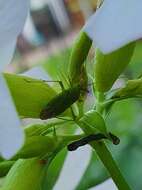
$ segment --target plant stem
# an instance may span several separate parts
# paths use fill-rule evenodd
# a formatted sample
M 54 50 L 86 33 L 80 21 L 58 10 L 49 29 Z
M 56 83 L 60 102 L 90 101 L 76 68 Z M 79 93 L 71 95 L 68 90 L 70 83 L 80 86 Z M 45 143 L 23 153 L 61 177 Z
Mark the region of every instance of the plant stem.
M 112 156 L 110 152 L 106 146 L 102 141 L 100 142 L 95 142 L 95 141 L 89 144 L 92 146 L 92 147 L 96 152 L 102 162 L 109 173 L 111 177 L 115 183 L 119 190 L 131 190 L 131 188 L 129 186 L 121 173 L 121 172 Z M 82 123 L 78 121 L 77 123 L 84 132 L 87 135 L 94 132 L 91 128 L 84 124 L 86 123 Z
M 96 152 L 102 162 L 108 171 L 119 190 L 129 190 L 131 189 L 124 178 L 121 172 L 112 156 L 110 152 L 106 146 L 105 143 L 101 142 L 94 142 L 89 145 L 91 145 L 93 149 L 95 149 Z
M 105 99 L 105 97 L 104 93 L 98 92 L 97 93 L 97 98 L 96 111 L 97 111 L 101 114 L 102 114 L 103 110 L 104 107 L 102 105 Z

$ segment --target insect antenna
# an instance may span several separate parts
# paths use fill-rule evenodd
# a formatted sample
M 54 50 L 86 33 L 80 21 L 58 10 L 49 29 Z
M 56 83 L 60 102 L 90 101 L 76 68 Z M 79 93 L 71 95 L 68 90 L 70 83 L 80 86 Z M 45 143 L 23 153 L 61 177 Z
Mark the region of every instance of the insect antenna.
M 38 81 L 34 80 L 36 81 L 25 79 L 23 80 L 29 83 L 42 83 L 40 82 L 49 83 L 59 83 L 62 88 L 63 86 L 63 84 L 61 80 L 47 80 L 39 79 Z
M 74 120 L 63 118 L 65 117 L 60 117 L 56 116 L 55 118 L 65 121 L 72 121 L 73 123 Z
M 62 79 L 65 83 L 67 86 L 68 87 L 70 87 L 69 79 L 67 75 L 67 74 L 64 73 L 60 70 L 58 73 L 59 79 Z M 65 88 L 64 89 L 65 91 Z

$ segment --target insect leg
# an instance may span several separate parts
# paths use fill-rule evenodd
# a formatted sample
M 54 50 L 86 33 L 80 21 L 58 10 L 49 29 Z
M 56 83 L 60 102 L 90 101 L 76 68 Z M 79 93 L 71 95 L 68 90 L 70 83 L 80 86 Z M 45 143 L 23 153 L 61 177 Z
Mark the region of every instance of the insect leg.
M 56 126 L 53 126 L 53 136 L 57 139 Z
M 62 71 L 60 74 L 61 76 L 69 87 L 70 86 L 73 84 L 71 84 L 71 80 L 69 76 L 66 77 L 64 73 L 63 75 Z M 73 110 L 73 106 L 70 106 L 70 108 L 73 120 L 75 121 L 76 120 L 76 116 Z M 63 91 L 65 89 L 63 86 Z

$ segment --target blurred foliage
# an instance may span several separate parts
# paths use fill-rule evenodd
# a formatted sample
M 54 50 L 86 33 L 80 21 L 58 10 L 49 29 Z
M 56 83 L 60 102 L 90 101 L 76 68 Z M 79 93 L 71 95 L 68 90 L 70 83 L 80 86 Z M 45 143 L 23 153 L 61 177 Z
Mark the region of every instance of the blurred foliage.
M 129 65 L 126 70 L 126 75 L 130 76 L 128 77 L 132 79 L 133 78 L 135 78 L 141 75 L 142 75 L 142 41 L 140 41 L 142 40 L 138 41 L 136 46 L 134 54 L 130 64 Z
M 141 163 L 142 153 L 142 137 L 141 139 L 142 131 L 142 126 L 141 119 L 142 111 L 141 102 L 134 100 L 130 99 L 132 100 L 123 101 L 115 104 L 109 117 L 107 120 L 107 122 L 109 129 L 119 136 L 120 136 L 121 141 L 120 145 L 116 147 L 112 146 L 111 145 L 111 150 L 113 153 L 113 155 L 118 162 L 120 167 L 122 171 L 129 183 L 133 188 L 131 189 L 136 190 L 141 189 L 142 185 L 141 176 L 142 167 Z
M 59 80 L 59 79 L 63 81 L 64 82 L 66 82 L 66 80 L 68 77 L 68 70 L 69 60 L 71 49 L 67 49 L 63 51 L 56 55 L 51 56 L 51 57 L 42 61 L 41 60 L 41 65 L 42 63 L 43 67 L 50 77 L 54 80 Z

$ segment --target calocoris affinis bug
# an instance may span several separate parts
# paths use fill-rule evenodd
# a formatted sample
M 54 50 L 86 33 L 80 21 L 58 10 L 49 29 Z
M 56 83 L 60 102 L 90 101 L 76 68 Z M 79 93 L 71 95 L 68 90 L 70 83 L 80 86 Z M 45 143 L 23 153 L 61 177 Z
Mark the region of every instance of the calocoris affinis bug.
M 75 141 L 68 145 L 67 147 L 69 151 L 74 151 L 78 149 L 80 147 L 88 144 L 94 141 L 99 141 L 105 139 L 111 140 L 112 141 L 114 145 L 118 145 L 120 143 L 120 139 L 111 133 L 109 133 L 109 137 L 101 133 L 97 133 L 99 134 L 92 134 L 85 137 L 77 141 Z
M 76 85 L 73 87 L 68 89 L 63 91 L 63 92 L 60 93 L 56 96 L 48 103 L 47 104 L 41 111 L 40 115 L 40 119 L 44 120 L 49 119 L 55 117 L 56 117 L 62 113 L 74 103 L 79 99 L 81 90 L 83 90 L 80 85 Z

